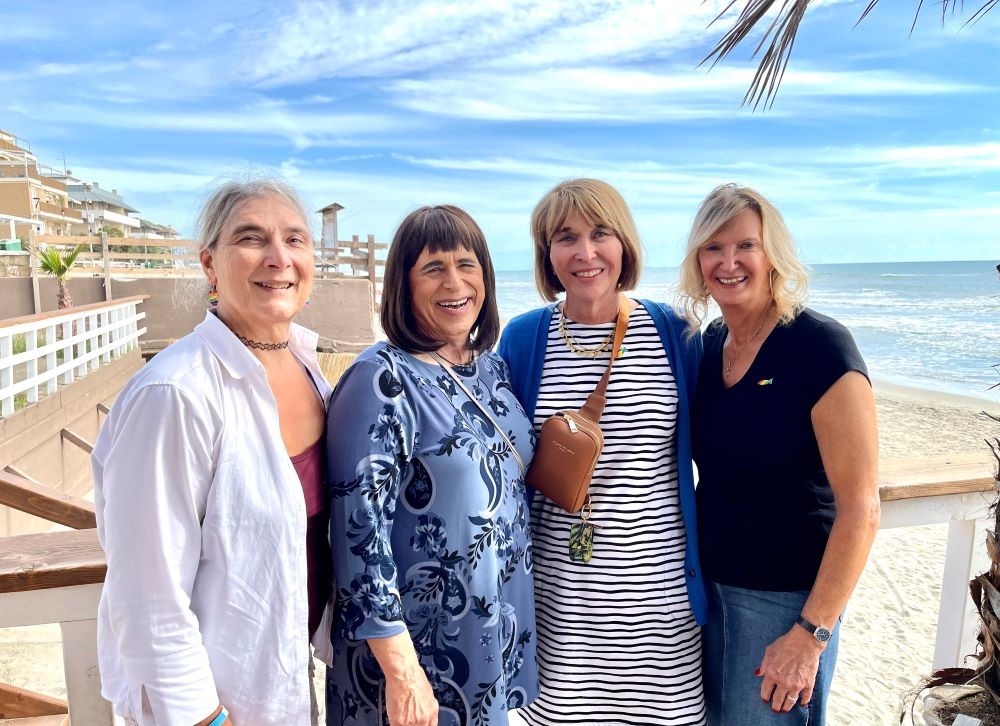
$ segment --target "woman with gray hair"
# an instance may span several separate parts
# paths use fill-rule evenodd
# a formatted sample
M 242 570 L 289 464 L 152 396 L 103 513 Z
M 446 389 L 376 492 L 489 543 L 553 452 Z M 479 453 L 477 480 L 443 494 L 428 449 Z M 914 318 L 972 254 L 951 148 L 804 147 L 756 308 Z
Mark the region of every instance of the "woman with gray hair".
M 840 616 L 861 573 L 878 526 L 877 439 L 874 401 L 866 367 L 846 327 L 804 306 L 807 277 L 779 211 L 759 193 L 742 185 L 726 184 L 713 190 L 699 207 L 689 238 L 680 276 L 689 318 L 699 327 L 711 297 L 723 315 L 707 326 L 693 412 L 693 454 L 699 473 L 697 496 L 699 546 L 708 595 L 708 622 L 704 629 L 704 682 L 709 726 L 822 725 L 836 659 Z
M 331 569 L 327 539 L 329 515 L 323 492 L 322 442 L 329 389 L 315 360 L 317 336 L 291 322 L 309 298 L 315 257 L 305 209 L 295 193 L 282 182 L 259 179 L 225 184 L 206 201 L 200 220 L 200 260 L 211 287 L 212 308 L 194 331 L 154 357 L 121 391 L 100 433 L 92 458 L 98 530 L 109 566 L 99 609 L 98 632 L 102 693 L 130 724 L 180 726 L 254 726 L 316 723 L 315 697 L 310 698 L 311 636 L 330 647 L 318 624 L 329 600 Z

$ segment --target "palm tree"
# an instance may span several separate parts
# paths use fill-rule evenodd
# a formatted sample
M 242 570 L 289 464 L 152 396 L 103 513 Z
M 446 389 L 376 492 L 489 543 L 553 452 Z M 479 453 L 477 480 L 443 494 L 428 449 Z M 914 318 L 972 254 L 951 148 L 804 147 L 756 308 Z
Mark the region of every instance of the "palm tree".
M 755 110 L 763 102 L 764 108 L 770 107 L 773 103 L 792 52 L 795 39 L 799 26 L 812 0 L 780 0 L 780 6 L 775 17 L 765 31 L 754 52 L 754 58 L 766 47 L 750 86 L 742 101 L 743 106 L 752 103 Z M 771 11 L 779 5 L 779 0 L 745 0 L 745 5 L 735 23 L 703 60 L 702 64 L 711 61 L 712 67 L 730 54 Z M 937 0 L 941 4 L 942 24 L 949 14 L 954 15 L 959 8 L 964 9 L 964 0 Z M 990 10 L 1000 4 L 1000 0 L 987 0 L 966 20 L 965 25 L 977 22 Z M 870 0 L 857 22 L 863 21 L 879 1 Z M 713 24 L 737 4 L 737 0 L 730 0 Z M 917 7 L 911 27 L 912 32 L 925 0 L 918 0 Z
M 58 299 L 58 309 L 64 309 L 74 306 L 69 290 L 67 279 L 68 275 L 75 263 L 78 255 L 86 245 L 81 244 L 64 256 L 56 248 L 48 247 L 34 250 L 35 255 L 39 261 L 39 265 L 42 270 L 56 278 L 59 286 Z

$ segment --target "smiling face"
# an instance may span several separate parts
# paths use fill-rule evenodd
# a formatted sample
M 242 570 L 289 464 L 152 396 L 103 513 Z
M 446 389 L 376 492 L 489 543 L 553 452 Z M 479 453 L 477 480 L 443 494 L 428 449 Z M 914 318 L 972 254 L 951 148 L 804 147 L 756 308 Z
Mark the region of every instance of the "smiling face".
M 201 252 L 201 261 L 209 282 L 216 286 L 219 302 L 217 311 L 221 319 L 235 331 L 246 337 L 265 342 L 275 342 L 286 339 L 288 327 L 294 315 L 302 309 L 310 293 L 314 267 L 312 240 L 306 223 L 295 208 L 285 200 L 275 196 L 267 196 L 243 201 L 234 207 L 213 248 Z
M 408 273 L 413 315 L 423 335 L 444 342 L 451 355 L 460 357 L 465 350 L 472 329 L 485 302 L 485 287 L 483 271 L 475 253 L 470 249 L 460 245 L 449 251 L 432 251 L 426 246 Z
M 710 295 L 723 310 L 741 308 L 748 310 L 757 310 L 771 303 L 770 275 L 773 268 L 764 251 L 762 243 L 762 224 L 760 215 L 753 209 L 744 209 L 719 228 L 698 250 L 698 260 L 701 274 Z
M 601 224 L 594 224 L 577 212 L 569 216 L 550 238 L 549 260 L 556 276 L 566 292 L 568 305 L 574 307 L 600 308 L 607 307 L 617 310 L 617 289 L 622 266 L 623 246 L 613 230 Z

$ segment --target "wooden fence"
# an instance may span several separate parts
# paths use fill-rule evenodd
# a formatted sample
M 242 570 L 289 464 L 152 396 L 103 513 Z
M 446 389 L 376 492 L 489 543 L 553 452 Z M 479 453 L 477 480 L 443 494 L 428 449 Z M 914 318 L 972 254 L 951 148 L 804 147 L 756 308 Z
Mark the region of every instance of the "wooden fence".
M 34 235 L 30 244 L 37 247 L 55 246 L 70 249 L 82 244 L 87 246 L 79 255 L 70 276 L 138 277 L 147 276 L 199 276 L 203 274 L 194 240 L 176 240 L 109 237 L 104 233 L 99 237 Z M 368 279 L 373 287 L 377 312 L 381 297 L 384 263 L 384 252 L 389 246 L 385 243 L 376 242 L 374 235 L 368 235 L 364 242 L 356 235 L 349 241 L 338 241 L 336 246 L 319 247 L 315 249 L 316 276 L 320 279 L 359 277 Z M 125 252 L 125 246 L 133 249 Z

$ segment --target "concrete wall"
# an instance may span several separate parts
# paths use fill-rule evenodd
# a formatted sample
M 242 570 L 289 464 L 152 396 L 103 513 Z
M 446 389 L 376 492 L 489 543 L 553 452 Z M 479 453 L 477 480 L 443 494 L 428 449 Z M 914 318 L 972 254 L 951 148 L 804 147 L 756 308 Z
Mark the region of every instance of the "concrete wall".
M 376 332 L 372 286 L 367 279 L 354 278 L 314 281 L 310 305 L 297 316 L 295 321 L 320 333 L 320 345 L 323 349 L 338 352 L 356 352 L 375 342 Z M 115 299 L 146 293 L 151 296 L 138 309 L 147 314 L 143 322 L 147 330 L 143 338 L 143 348 L 158 350 L 168 343 L 189 333 L 204 317 L 207 306 L 207 286 L 202 278 L 143 277 L 114 279 L 110 282 Z M 30 280 L 21 278 L 0 279 L 0 319 L 33 314 Z M 75 304 L 80 305 L 105 301 L 103 277 L 74 277 L 69 280 L 69 288 Z M 41 277 L 40 282 L 40 295 L 43 311 L 57 309 L 58 284 L 53 278 Z
M 31 279 L 27 277 L 4 278 L 0 275 L 0 319 L 32 315 L 38 312 L 46 312 L 58 309 L 58 284 L 55 279 L 47 276 L 39 278 L 39 296 L 42 309 L 38 311 L 34 310 L 33 304 Z M 69 279 L 69 289 L 75 306 L 105 301 L 103 279 L 96 277 L 81 277 Z
M 0 278 L 0 319 L 19 317 L 36 314 L 33 305 L 31 278 Z
M 78 497 L 88 496 L 92 488 L 89 455 L 76 445 L 62 439 L 61 430 L 67 428 L 93 444 L 105 415 L 98 413 L 97 404 L 102 403 L 109 407 L 126 381 L 143 365 L 141 354 L 136 350 L 91 372 L 85 377 L 67 386 L 62 386 L 53 394 L 11 416 L 0 419 L 0 470 L 11 465 L 38 482 Z M 0 506 L 0 537 L 52 530 L 53 525 L 45 520 Z
M 30 274 L 29 263 L 30 265 L 30 258 L 29 253 L 25 252 L 0 250 L 0 277 L 28 278 Z M 0 220 L 0 239 L 3 239 L 3 227 L 2 220 Z

